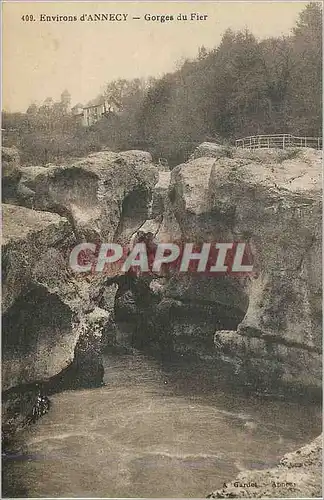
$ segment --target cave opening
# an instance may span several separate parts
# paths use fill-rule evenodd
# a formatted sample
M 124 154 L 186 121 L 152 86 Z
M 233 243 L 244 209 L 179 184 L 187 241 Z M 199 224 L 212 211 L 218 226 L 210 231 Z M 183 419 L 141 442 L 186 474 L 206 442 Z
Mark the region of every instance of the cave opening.
M 246 313 L 248 306 L 248 298 L 244 290 L 231 282 L 229 287 L 225 279 L 216 284 L 215 278 L 203 276 L 191 279 L 186 293 L 179 293 L 179 283 L 174 277 L 169 281 L 164 278 L 146 277 L 136 278 L 131 286 L 120 286 L 115 299 L 114 313 L 117 329 L 125 334 L 120 336 L 131 346 L 143 351 L 148 351 L 159 356 L 163 353 L 167 356 L 177 354 L 189 358 L 206 359 L 206 357 L 217 357 L 214 341 L 215 332 L 219 330 L 236 330 Z M 208 286 L 212 287 L 212 292 L 208 293 Z M 191 293 L 193 281 L 195 291 Z

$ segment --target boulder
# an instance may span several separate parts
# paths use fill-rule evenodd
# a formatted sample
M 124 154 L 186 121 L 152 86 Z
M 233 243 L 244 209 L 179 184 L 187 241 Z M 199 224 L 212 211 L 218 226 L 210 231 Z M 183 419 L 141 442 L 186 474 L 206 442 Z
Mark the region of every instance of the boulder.
M 50 166 L 41 170 L 33 166 L 24 176 L 20 185 L 20 202 L 30 207 L 30 199 L 24 202 L 24 197 L 21 191 L 31 190 L 30 194 L 33 199 L 33 208 L 56 213 L 67 218 L 75 230 L 78 241 L 91 241 L 104 240 L 108 242 L 114 239 L 123 242 L 128 241 L 132 233 L 142 225 L 148 217 L 150 203 L 152 195 L 151 190 L 158 180 L 158 172 L 152 161 L 150 154 L 142 151 L 129 151 L 118 153 L 103 150 L 103 152 L 91 154 L 86 158 L 66 166 Z
M 205 157 L 203 158 L 209 157 L 218 159 L 222 157 L 232 157 L 232 148 L 224 146 L 225 145 L 218 144 L 211 142 L 204 142 L 197 147 L 194 151 L 192 155 L 191 159 L 197 159 L 195 158 Z
M 17 204 L 33 209 L 35 207 L 36 185 L 38 176 L 42 174 L 46 174 L 47 168 L 42 166 L 29 166 L 21 169 L 21 176 L 17 188 Z
M 20 206 L 3 204 L 2 278 L 3 294 L 2 348 L 2 387 L 5 392 L 4 419 L 5 424 L 10 420 L 10 430 L 14 429 L 12 406 L 27 397 L 32 401 L 31 394 L 36 394 L 35 384 L 50 387 L 52 391 L 62 386 L 99 385 L 102 379 L 101 344 L 107 341 L 106 336 L 110 326 L 110 313 L 114 307 L 112 303 L 110 311 L 96 308 L 90 294 L 91 282 L 74 276 L 68 265 L 68 253 L 76 242 L 73 229 L 67 219 L 49 212 L 39 212 Z M 72 368 L 74 381 L 70 384 L 68 376 Z M 16 416 L 21 421 L 19 411 Z M 19 403 L 21 408 L 25 404 Z

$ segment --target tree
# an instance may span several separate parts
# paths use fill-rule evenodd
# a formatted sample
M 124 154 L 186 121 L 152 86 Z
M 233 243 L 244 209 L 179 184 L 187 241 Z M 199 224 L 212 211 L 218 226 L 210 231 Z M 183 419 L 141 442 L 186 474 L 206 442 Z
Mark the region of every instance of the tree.
M 290 126 L 296 133 L 304 135 L 321 135 L 322 123 L 322 13 L 320 4 L 314 3 L 309 3 L 301 13 L 295 27 L 291 38 L 292 56 L 293 63 L 292 67 L 289 92 L 290 92 Z
M 305 40 L 309 43 L 314 43 L 317 47 L 321 44 L 322 38 L 322 12 L 321 3 L 311 2 L 305 8 L 300 14 L 296 25 L 293 29 L 293 34 L 296 39 L 300 38 Z
M 31 116 L 35 116 L 37 114 L 38 110 L 38 108 L 35 102 L 34 102 L 32 103 L 31 103 L 29 107 L 27 109 L 26 113 Z
M 264 72 L 265 91 L 263 96 L 265 100 L 264 105 L 265 114 L 264 127 L 264 132 L 273 133 L 280 131 L 286 131 L 289 126 L 289 104 L 288 100 L 289 94 L 289 88 L 293 61 L 292 60 L 291 44 L 288 37 L 280 37 L 278 38 L 269 38 L 261 42 L 260 45 L 262 55 Z

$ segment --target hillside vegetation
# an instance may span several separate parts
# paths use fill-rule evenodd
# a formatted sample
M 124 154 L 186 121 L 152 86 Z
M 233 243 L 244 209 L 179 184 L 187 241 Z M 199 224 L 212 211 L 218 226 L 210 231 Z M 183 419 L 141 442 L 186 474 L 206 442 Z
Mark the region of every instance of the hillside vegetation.
M 85 128 L 75 122 L 72 116 L 54 116 L 44 105 L 38 109 L 29 108 L 28 113 L 3 114 L 4 146 L 16 145 L 22 151 L 22 161 L 26 163 L 45 163 L 82 155 L 106 147 L 116 150 L 143 149 L 152 153 L 154 158 L 165 157 L 172 166 L 186 159 L 197 145 L 206 140 L 230 142 L 235 138 L 261 133 L 289 133 L 305 136 L 320 136 L 322 132 L 322 14 L 320 4 L 310 3 L 301 13 L 297 22 L 290 35 L 259 40 L 249 31 L 235 32 L 229 29 L 224 33 L 220 45 L 209 51 L 200 46 L 196 59 L 185 61 L 177 71 L 166 74 L 160 79 L 150 79 L 149 85 L 142 86 L 133 79 L 128 86 L 133 92 L 120 93 L 120 88 L 128 85 L 124 81 L 110 82 L 107 86 L 120 94 L 114 97 L 122 101 L 122 112 L 104 117 L 92 127 Z

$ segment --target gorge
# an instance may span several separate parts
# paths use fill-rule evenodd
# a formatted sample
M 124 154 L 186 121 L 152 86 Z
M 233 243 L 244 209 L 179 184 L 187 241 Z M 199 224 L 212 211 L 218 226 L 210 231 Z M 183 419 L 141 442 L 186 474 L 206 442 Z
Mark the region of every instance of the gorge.
M 149 153 L 137 151 L 95 153 L 62 166 L 22 167 L 16 151 L 3 148 L 3 408 L 4 496 L 110 496 L 227 497 L 223 486 L 248 470 L 272 470 L 283 456 L 317 437 L 321 431 L 322 335 L 321 310 L 321 151 L 309 149 L 265 150 L 252 151 L 206 143 L 197 148 L 189 161 L 172 169 L 156 168 Z M 99 273 L 79 275 L 69 268 L 68 257 L 73 246 L 81 242 L 114 242 L 125 245 L 137 230 L 153 231 L 157 242 L 184 242 L 245 241 L 252 247 L 256 274 L 252 277 L 228 276 L 214 277 L 187 273 L 139 277 L 130 284 L 122 275 L 106 276 Z M 320 496 L 320 459 L 308 472 L 301 465 L 295 472 L 295 480 L 279 479 L 296 485 L 282 488 L 281 496 Z M 26 425 L 40 391 L 51 399 L 50 412 L 31 426 Z M 258 496 L 252 487 L 245 487 L 236 496 Z M 262 495 L 275 497 L 271 480 Z M 298 474 L 308 473 L 307 480 L 298 482 Z M 302 454 L 306 463 L 314 447 Z M 233 485 L 230 496 L 236 495 Z

